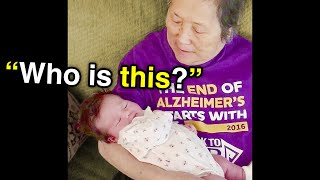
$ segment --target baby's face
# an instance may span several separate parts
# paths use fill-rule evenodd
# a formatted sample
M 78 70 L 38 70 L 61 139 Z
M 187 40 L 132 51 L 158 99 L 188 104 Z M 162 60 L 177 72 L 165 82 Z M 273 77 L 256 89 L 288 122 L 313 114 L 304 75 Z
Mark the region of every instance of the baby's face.
M 108 134 L 113 136 L 117 138 L 118 140 L 118 135 L 120 130 L 124 128 L 127 125 L 131 123 L 134 117 L 141 116 L 143 115 L 143 111 L 138 104 L 135 103 L 127 100 L 122 99 L 120 96 L 115 95 L 111 94 L 108 94 L 103 97 L 103 99 L 101 103 L 99 116 L 97 118 L 95 122 L 97 122 L 95 124 L 98 129 L 104 133 L 108 132 Z

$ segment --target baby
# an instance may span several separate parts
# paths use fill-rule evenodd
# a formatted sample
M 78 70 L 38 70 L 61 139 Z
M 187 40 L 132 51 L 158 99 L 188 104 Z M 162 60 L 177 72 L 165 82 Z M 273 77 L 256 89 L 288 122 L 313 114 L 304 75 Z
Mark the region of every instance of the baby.
M 173 115 L 167 112 L 158 110 L 151 111 L 150 106 L 143 111 L 139 105 L 133 102 L 123 99 L 119 96 L 115 95 L 109 91 L 95 94 L 85 100 L 81 105 L 81 113 L 77 128 L 82 132 L 95 137 L 99 140 L 103 140 L 108 143 L 118 143 L 126 149 L 135 157 L 140 161 L 152 164 L 167 170 L 188 172 L 197 176 L 202 177 L 212 174 L 218 175 L 224 177 L 224 173 L 221 167 L 212 157 L 210 153 L 204 144 L 194 132 L 195 128 L 190 126 L 186 127 L 173 122 Z

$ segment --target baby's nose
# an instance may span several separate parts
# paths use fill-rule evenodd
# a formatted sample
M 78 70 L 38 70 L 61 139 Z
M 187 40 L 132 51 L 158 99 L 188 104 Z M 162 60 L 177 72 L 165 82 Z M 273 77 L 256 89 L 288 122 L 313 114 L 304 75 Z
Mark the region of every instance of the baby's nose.
M 121 117 L 123 119 L 128 119 L 130 113 L 128 112 L 130 111 L 123 111 Z

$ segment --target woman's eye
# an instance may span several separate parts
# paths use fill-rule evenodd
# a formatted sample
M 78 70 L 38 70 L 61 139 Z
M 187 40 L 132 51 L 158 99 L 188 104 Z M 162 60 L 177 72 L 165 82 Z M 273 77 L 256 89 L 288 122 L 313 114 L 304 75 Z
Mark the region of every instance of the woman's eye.
M 194 32 L 198 34 L 202 34 L 203 32 L 195 28 L 194 27 Z
M 126 109 L 128 105 L 128 103 L 127 101 L 125 108 L 123 109 Z
M 182 21 L 176 19 L 172 19 L 172 21 L 176 24 L 181 24 Z

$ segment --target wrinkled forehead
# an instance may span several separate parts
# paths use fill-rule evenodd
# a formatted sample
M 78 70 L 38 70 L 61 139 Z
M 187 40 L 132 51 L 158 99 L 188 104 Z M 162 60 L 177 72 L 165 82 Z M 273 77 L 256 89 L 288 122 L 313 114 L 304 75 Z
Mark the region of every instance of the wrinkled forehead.
M 171 0 L 171 2 L 169 5 L 169 10 L 172 9 L 178 10 L 179 9 L 183 9 L 188 10 L 188 13 L 191 13 L 197 10 L 206 11 L 208 10 L 208 12 L 216 12 L 216 10 L 220 1 L 221 0 Z
M 220 0 L 193 0 L 199 3 L 208 3 L 212 5 L 216 5 L 214 6 L 220 5 L 218 4 L 222 1 Z M 169 6 L 173 3 L 177 1 L 181 1 L 185 2 L 185 0 L 168 0 L 168 4 Z
M 217 18 L 217 7 L 214 3 L 213 4 L 214 0 L 173 0 L 169 8 L 168 13 L 168 17 L 175 15 L 187 21 L 194 22 L 200 24 L 210 24 L 214 23 Z

